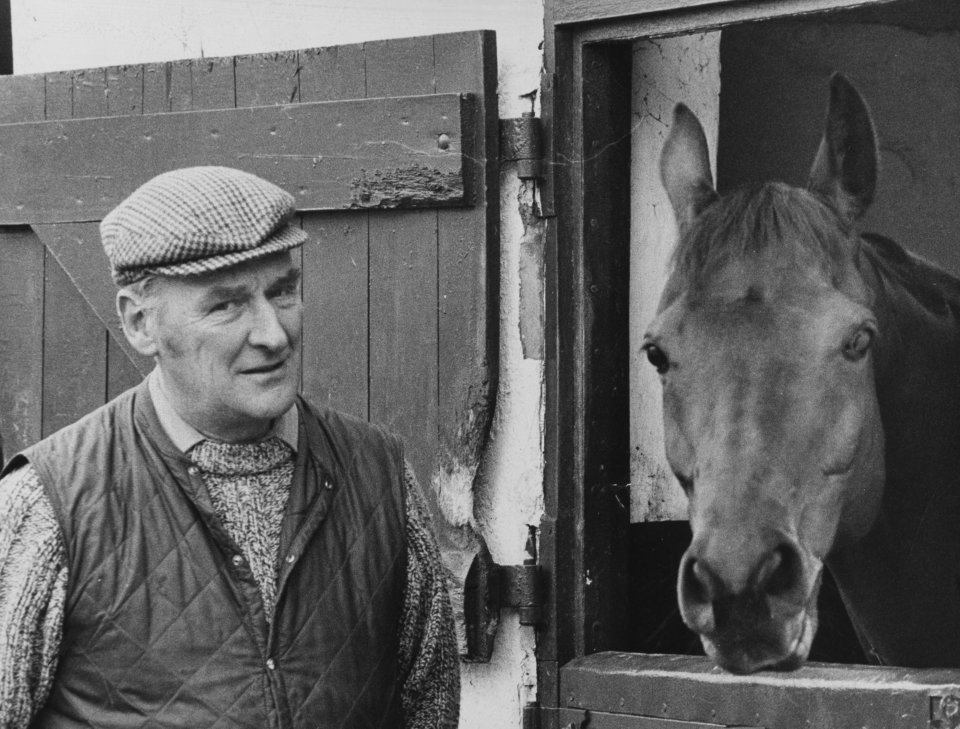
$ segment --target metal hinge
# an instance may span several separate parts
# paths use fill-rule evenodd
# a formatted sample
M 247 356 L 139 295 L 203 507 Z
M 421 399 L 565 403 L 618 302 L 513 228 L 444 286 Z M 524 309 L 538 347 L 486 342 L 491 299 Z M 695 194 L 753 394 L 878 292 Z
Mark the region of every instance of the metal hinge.
M 929 725 L 930 729 L 958 729 L 960 726 L 960 697 L 953 694 L 949 694 L 944 696 L 930 696 L 930 720 Z
M 500 565 L 494 562 L 484 542 L 468 570 L 464 586 L 464 610 L 466 627 L 467 653 L 461 658 L 473 662 L 488 662 L 492 655 L 501 608 L 517 608 L 520 624 L 525 625 L 538 625 L 542 619 L 543 604 L 542 574 L 534 556 L 525 560 L 522 565 Z M 535 554 L 535 541 L 531 535 L 527 550 L 529 554 Z
M 541 120 L 534 116 L 534 112 L 524 112 L 520 118 L 500 119 L 500 150 L 501 162 L 516 162 L 518 178 L 528 180 L 541 180 L 543 176 L 543 164 Z
M 541 729 L 541 708 L 539 704 L 535 702 L 527 702 L 522 711 L 522 729 Z

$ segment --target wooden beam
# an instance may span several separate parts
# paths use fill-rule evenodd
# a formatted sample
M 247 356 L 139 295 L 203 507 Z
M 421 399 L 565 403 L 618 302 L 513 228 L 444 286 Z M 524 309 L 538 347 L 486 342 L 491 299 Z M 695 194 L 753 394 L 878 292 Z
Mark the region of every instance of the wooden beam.
M 709 10 L 722 13 L 736 6 L 748 6 L 756 0 L 645 0 L 641 3 L 634 0 L 553 0 L 553 20 L 556 25 L 565 25 L 623 18 L 636 18 L 667 13 L 676 15 L 691 10 Z M 778 14 L 802 13 L 817 10 L 846 8 L 881 3 L 889 0 L 775 0 L 779 10 Z
M 704 722 L 725 725 L 775 727 L 779 729 L 840 729 L 853 726 L 869 729 L 904 729 L 931 726 L 944 705 L 949 712 L 960 692 L 960 674 L 951 669 L 920 669 L 822 664 L 809 664 L 794 672 L 762 672 L 748 676 L 735 676 L 715 667 L 709 659 L 691 656 L 611 653 L 599 653 L 576 659 L 561 670 L 561 693 L 566 707 L 593 711 L 654 717 L 684 722 Z
M 471 152 L 461 144 L 473 131 L 461 129 L 461 119 L 470 119 L 470 97 L 451 93 L 413 97 L 352 100 L 202 111 L 75 119 L 0 125 L 0 225 L 98 221 L 136 187 L 161 172 L 189 165 L 216 164 L 241 168 L 268 178 L 294 194 L 300 211 L 378 208 L 425 208 L 467 205 L 462 160 Z
M 102 247 L 97 224 L 88 222 L 34 226 L 33 230 L 64 271 L 92 312 L 107 330 L 115 344 L 124 352 L 141 376 L 146 375 L 153 366 L 153 361 L 138 354 L 123 335 L 115 305 L 115 296 L 117 289 L 111 278 L 109 261 Z

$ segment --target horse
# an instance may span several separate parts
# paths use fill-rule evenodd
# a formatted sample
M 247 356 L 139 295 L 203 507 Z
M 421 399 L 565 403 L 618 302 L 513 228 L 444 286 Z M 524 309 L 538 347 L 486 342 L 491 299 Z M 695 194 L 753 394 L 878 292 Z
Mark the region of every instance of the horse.
M 834 578 L 868 661 L 912 667 L 960 666 L 960 280 L 881 235 L 857 232 L 856 222 L 873 201 L 878 173 L 877 139 L 870 111 L 861 95 L 845 76 L 832 76 L 825 128 L 805 188 L 772 181 L 718 194 L 713 183 L 705 135 L 698 119 L 684 104 L 677 105 L 661 158 L 661 178 L 677 222 L 678 238 L 658 308 L 641 346 L 661 378 L 666 456 L 687 497 L 692 539 L 679 564 L 677 591 L 681 616 L 718 666 L 734 673 L 794 669 L 806 662 L 817 625 L 817 597 L 825 567 Z

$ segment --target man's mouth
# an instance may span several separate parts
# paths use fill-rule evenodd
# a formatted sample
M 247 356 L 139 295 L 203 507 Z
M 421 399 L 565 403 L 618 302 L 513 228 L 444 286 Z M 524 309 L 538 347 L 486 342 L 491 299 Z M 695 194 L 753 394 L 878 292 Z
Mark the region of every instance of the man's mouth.
M 277 372 L 286 365 L 287 360 L 283 359 L 276 362 L 255 367 L 245 369 L 241 371 L 244 374 L 269 374 Z

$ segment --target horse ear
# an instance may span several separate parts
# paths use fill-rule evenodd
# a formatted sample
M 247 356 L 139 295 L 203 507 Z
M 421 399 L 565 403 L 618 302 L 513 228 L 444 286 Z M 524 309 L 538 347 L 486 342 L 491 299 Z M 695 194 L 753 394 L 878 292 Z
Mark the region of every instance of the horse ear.
M 876 136 L 869 109 L 856 88 L 841 74 L 835 72 L 830 81 L 830 98 L 824 135 L 810 173 L 808 188 L 823 195 L 841 216 L 851 221 L 862 215 L 873 201 L 877 178 L 878 158 Z
M 691 110 L 683 104 L 678 104 L 674 111 L 673 123 L 661 154 L 660 165 L 661 179 L 672 206 L 681 234 L 689 227 L 695 217 L 718 198 L 713 183 L 706 137 L 700 122 Z

